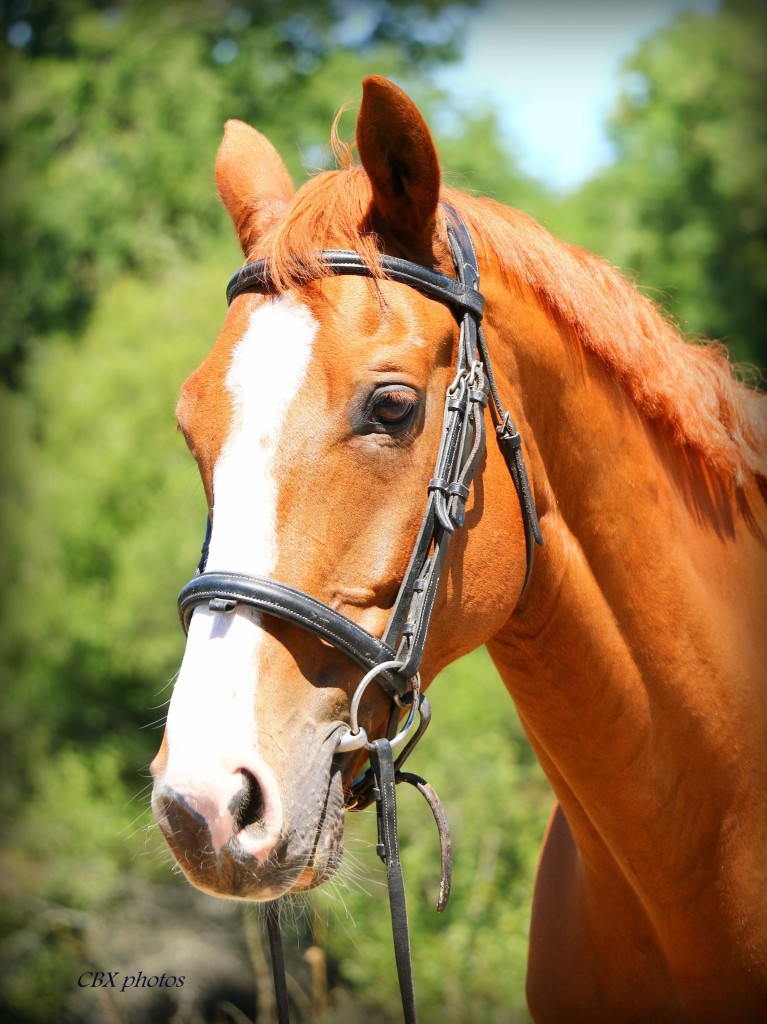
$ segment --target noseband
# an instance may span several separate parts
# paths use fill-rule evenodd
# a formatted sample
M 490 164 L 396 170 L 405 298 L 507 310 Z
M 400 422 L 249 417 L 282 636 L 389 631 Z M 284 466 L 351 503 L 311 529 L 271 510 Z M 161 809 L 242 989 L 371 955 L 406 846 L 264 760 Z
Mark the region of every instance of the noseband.
M 438 799 L 422 778 L 400 770 L 430 721 L 430 707 L 420 690 L 419 671 L 436 596 L 451 538 L 463 525 L 471 483 L 485 452 L 484 408 L 490 403 L 498 443 L 519 497 L 526 544 L 525 588 L 532 574 L 534 546 L 543 542 L 523 458 L 521 439 L 499 395 L 481 323 L 484 304 L 474 248 L 468 232 L 456 210 L 444 204 L 448 219 L 448 238 L 456 272 L 456 279 L 403 259 L 380 254 L 378 264 L 385 277 L 408 286 L 452 308 L 460 326 L 454 377 L 446 393 L 442 435 L 433 478 L 429 481 L 424 515 L 414 547 L 383 636 L 379 639 L 340 612 L 287 583 L 239 572 L 205 572 L 211 529 L 210 516 L 197 574 L 182 588 L 178 600 L 181 623 L 187 633 L 195 607 L 205 604 L 213 611 L 230 614 L 240 603 L 299 626 L 333 646 L 367 671 L 351 702 L 349 726 L 339 723 L 338 753 L 367 747 L 372 767 L 351 785 L 347 808 L 359 810 L 376 800 L 379 830 L 378 852 L 387 867 L 396 959 L 406 1022 L 417 1022 L 404 894 L 396 830 L 395 784 L 403 780 L 416 786 L 428 799 L 440 831 L 443 866 L 439 910 L 444 909 L 449 891 L 449 831 Z M 357 720 L 357 709 L 366 687 L 375 679 L 393 701 L 386 737 L 371 742 Z M 266 907 L 280 1023 L 289 1020 L 279 932 L 277 901 Z M 232 277 L 227 288 L 228 304 L 247 290 L 275 291 L 267 259 L 248 264 Z M 327 250 L 320 253 L 327 275 L 375 276 L 358 253 L 344 250 Z M 418 713 L 418 726 L 394 762 L 391 748 L 404 740 Z M 400 710 L 409 709 L 405 728 L 397 735 Z

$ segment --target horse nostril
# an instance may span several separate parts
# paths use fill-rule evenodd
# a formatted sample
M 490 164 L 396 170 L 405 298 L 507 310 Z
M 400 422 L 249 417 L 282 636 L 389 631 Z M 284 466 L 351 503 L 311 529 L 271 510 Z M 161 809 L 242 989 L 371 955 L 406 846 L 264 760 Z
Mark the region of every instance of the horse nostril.
M 229 806 L 235 822 L 236 831 L 242 831 L 250 825 L 255 825 L 265 828 L 265 801 L 262 789 L 256 777 L 246 769 L 239 769 L 243 779 L 243 788 L 232 803 L 236 806 Z

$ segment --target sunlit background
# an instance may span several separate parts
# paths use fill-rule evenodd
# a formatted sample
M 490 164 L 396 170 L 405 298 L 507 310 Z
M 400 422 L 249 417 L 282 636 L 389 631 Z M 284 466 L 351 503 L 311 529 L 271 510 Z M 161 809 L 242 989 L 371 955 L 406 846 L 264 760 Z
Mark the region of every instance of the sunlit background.
M 23 1022 L 269 1022 L 273 1009 L 258 912 L 195 893 L 176 873 L 148 814 L 148 775 L 183 646 L 174 597 L 196 563 L 205 509 L 195 468 L 173 426 L 177 387 L 210 347 L 224 314 L 223 285 L 241 257 L 215 195 L 213 164 L 224 120 L 238 116 L 263 130 L 279 148 L 296 182 L 330 161 L 329 125 L 346 102 L 340 131 L 350 138 L 364 74 L 387 74 L 414 95 L 434 127 L 447 181 L 529 211 L 557 235 L 603 253 L 663 305 L 690 337 L 718 337 L 744 365 L 767 365 L 765 5 L 757 0 L 493 3 L 394 0 L 230 3 L 225 0 L 168 3 L 18 0 L 0 5 L 2 19 L 0 420 L 2 424 L 2 746 L 3 752 L 2 1019 Z M 527 1021 L 523 991 L 532 880 L 552 797 L 485 651 L 446 671 L 431 692 L 435 721 L 414 765 L 440 791 L 453 827 L 456 854 L 453 905 L 437 918 L 438 848 L 428 811 L 403 793 L 401 830 L 421 1017 L 425 1024 Z M 383 877 L 373 846 L 374 821 L 368 812 L 351 822 L 348 860 L 338 882 L 293 907 L 287 953 L 296 1020 L 375 1024 L 400 1020 Z M 96 970 L 186 977 L 183 988 L 119 992 L 78 988 L 80 974 Z
M 563 191 L 579 185 L 616 158 L 606 130 L 621 88 L 621 65 L 644 41 L 684 11 L 710 16 L 719 8 L 718 0 L 638 0 L 634 2 L 543 0 L 533 4 L 527 0 L 495 0 L 479 10 L 466 27 L 460 62 L 438 70 L 435 78 L 447 89 L 452 104 L 466 110 L 488 103 L 499 111 L 499 127 L 506 142 L 514 149 L 520 169 Z

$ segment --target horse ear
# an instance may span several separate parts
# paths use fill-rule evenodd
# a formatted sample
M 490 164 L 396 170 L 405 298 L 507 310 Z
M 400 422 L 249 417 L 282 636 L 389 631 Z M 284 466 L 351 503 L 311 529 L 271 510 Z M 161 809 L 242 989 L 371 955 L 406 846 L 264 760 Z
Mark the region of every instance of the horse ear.
M 226 123 L 224 136 L 218 151 L 216 163 L 216 176 L 219 194 L 233 222 L 243 253 L 247 256 L 258 239 L 271 222 L 278 218 L 294 192 L 292 181 L 278 153 L 267 139 L 252 127 L 238 120 L 230 120 Z
M 363 97 L 356 128 L 357 145 L 361 160 L 370 180 L 373 192 L 373 218 L 388 233 L 410 245 L 423 249 L 431 250 L 440 186 L 440 169 L 437 155 L 428 127 L 416 106 L 404 92 L 388 80 L 379 76 L 370 76 L 363 81 Z

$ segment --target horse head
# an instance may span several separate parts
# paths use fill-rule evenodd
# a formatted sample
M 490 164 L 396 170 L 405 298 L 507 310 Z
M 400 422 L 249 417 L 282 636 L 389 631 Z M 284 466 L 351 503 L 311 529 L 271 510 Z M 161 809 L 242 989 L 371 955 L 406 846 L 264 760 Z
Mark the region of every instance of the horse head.
M 384 637 L 418 538 L 445 428 L 445 397 L 453 381 L 463 328 L 452 304 L 387 273 L 385 258 L 451 278 L 455 273 L 434 143 L 419 111 L 401 90 L 381 78 L 366 79 L 356 134 L 361 163 L 318 175 L 295 193 L 281 158 L 262 135 L 240 122 L 229 122 L 217 158 L 218 187 L 254 276 L 239 279 L 222 331 L 209 355 L 182 387 L 177 413 L 179 426 L 199 467 L 212 523 L 205 572 L 220 581 L 228 574 L 262 580 L 258 606 L 239 600 L 195 598 L 187 612 L 187 647 L 172 697 L 163 742 L 154 763 L 153 808 L 166 839 L 190 882 L 215 894 L 261 900 L 317 886 L 331 876 L 341 861 L 344 806 L 366 752 L 338 750 L 362 668 L 335 645 L 331 624 L 317 635 L 289 617 L 270 614 L 267 580 L 295 587 L 304 608 L 309 596 L 374 638 Z M 497 634 L 516 606 L 526 574 L 526 537 L 514 486 L 498 447 L 477 450 L 478 472 L 465 503 L 465 521 L 445 557 L 420 671 L 422 690 L 446 664 Z M 390 694 L 370 685 L 360 701 L 359 720 L 368 737 L 383 736 L 395 718 Z M 360 273 L 329 273 L 319 254 L 324 250 L 353 251 Z

